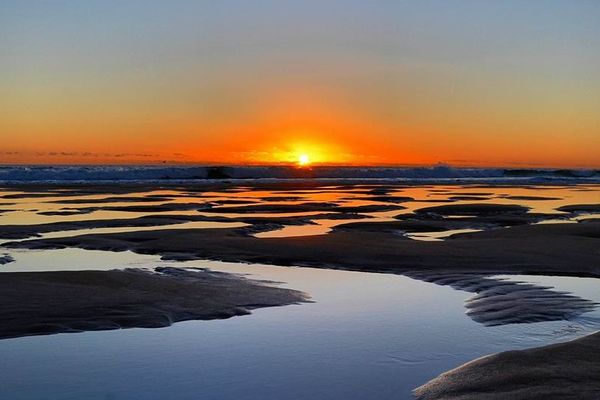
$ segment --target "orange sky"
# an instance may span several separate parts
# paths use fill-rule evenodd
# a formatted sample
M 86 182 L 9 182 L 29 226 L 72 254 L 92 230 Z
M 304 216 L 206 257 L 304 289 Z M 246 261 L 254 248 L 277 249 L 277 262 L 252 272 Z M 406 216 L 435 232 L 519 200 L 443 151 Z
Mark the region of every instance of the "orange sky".
M 7 1 L 0 6 L 0 36 L 5 38 L 0 50 L 0 164 L 17 163 L 193 163 L 262 164 L 295 162 L 305 152 L 315 164 L 394 165 L 447 163 L 455 165 L 523 167 L 527 166 L 600 167 L 600 56 L 595 39 L 599 36 L 600 5 L 581 2 L 567 8 L 559 2 L 549 2 L 542 12 L 534 4 L 482 4 L 458 1 L 454 10 L 437 14 L 431 4 L 371 4 L 360 2 L 327 2 L 315 15 L 312 1 L 299 4 L 262 0 L 252 6 L 242 2 L 226 5 L 208 2 L 161 4 L 139 10 L 134 2 L 117 3 L 93 1 L 75 7 Z

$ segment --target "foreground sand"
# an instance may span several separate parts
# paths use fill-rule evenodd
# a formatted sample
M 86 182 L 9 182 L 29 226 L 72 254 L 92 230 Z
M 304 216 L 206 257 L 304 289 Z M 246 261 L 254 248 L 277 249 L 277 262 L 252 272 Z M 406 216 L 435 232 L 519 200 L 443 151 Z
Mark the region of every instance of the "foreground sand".
M 481 358 L 443 374 L 415 390 L 416 397 L 420 400 L 541 400 L 563 399 L 594 400 L 600 399 L 600 332 L 570 342 L 520 351 L 509 351 Z
M 154 272 L 136 269 L 103 271 L 74 271 L 3 273 L 0 282 L 0 313 L 2 320 L 0 327 L 0 339 L 24 336 L 56 333 L 141 327 L 150 328 L 168 326 L 175 322 L 194 319 L 209 320 L 249 314 L 252 309 L 293 304 L 306 301 L 305 295 L 297 291 L 274 287 L 233 275 L 205 270 L 186 270 L 175 268 L 157 268 Z

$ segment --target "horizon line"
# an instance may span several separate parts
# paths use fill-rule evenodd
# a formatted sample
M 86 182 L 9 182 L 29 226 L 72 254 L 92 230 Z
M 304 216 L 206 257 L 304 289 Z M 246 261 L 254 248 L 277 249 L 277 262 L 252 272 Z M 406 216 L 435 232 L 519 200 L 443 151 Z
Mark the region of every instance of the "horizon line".
M 273 163 L 246 163 L 206 162 L 187 162 L 158 161 L 145 163 L 135 162 L 109 163 L 6 163 L 0 162 L 0 167 L 97 167 L 101 166 L 110 167 L 161 167 L 159 166 L 171 167 L 283 167 L 303 169 L 320 168 L 430 168 L 441 167 L 465 169 L 559 169 L 593 170 L 600 169 L 600 165 L 596 166 L 584 166 L 586 165 L 573 166 L 542 164 L 524 164 L 520 165 L 490 164 L 491 165 L 450 163 L 441 162 L 424 164 L 403 164 L 399 163 L 379 164 L 314 163 L 309 166 L 300 166 L 296 163 L 287 162 Z

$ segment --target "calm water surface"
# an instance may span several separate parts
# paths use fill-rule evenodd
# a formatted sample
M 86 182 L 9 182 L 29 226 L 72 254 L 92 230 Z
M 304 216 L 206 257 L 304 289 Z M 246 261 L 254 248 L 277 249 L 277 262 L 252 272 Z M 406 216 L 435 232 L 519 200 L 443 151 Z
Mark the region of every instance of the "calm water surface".
M 19 338 L 0 341 L 2 384 L 0 388 L 0 398 L 15 399 L 297 399 L 410 399 L 412 389 L 444 371 L 479 356 L 508 349 L 523 348 L 574 338 L 594 330 L 600 324 L 600 312 L 587 313 L 573 321 L 487 327 L 475 323 L 464 314 L 463 303 L 471 294 L 401 276 L 342 271 L 197 261 L 176 264 L 163 262 L 152 256 L 71 249 L 14 253 L 17 262 L 2 270 L 42 270 L 94 268 L 153 267 L 165 264 L 205 268 L 249 275 L 254 278 L 287 282 L 286 286 L 309 292 L 315 303 L 255 310 L 252 315 L 217 321 L 190 321 L 159 329 L 135 329 Z M 534 277 L 508 277 L 548 284 L 600 302 L 597 280 L 592 279 Z
M 466 317 L 463 304 L 472 294 L 402 276 L 341 271 L 199 261 L 181 263 L 163 262 L 154 256 L 73 249 L 36 251 L 9 250 L 16 261 L 0 267 L 1 272 L 129 268 L 153 268 L 158 266 L 205 267 L 271 281 L 309 293 L 314 303 L 256 310 L 249 316 L 213 321 L 190 321 L 159 329 L 135 329 L 30 337 L 0 340 L 0 399 L 169 399 L 260 400 L 269 399 L 296 400 L 411 399 L 411 390 L 443 372 L 469 360 L 494 352 L 531 347 L 576 338 L 600 327 L 600 311 L 596 310 L 569 321 L 485 327 Z M 424 187 L 399 189 L 391 194 L 425 200 L 442 200 L 454 194 L 486 192 L 489 200 L 476 201 L 509 204 L 527 204 L 535 212 L 556 212 L 555 208 L 565 204 L 598 202 L 598 186 L 586 191 L 571 187 L 527 188 L 465 188 L 448 186 Z M 97 211 L 87 215 L 63 216 L 41 216 L 34 210 L 55 210 L 76 205 L 46 203 L 61 196 L 36 199 L 16 199 L 2 208 L 15 210 L 0 215 L 0 224 L 22 224 L 103 218 L 135 218 L 149 213 Z M 375 204 L 369 201 L 351 199 L 365 194 L 342 191 L 307 191 L 288 194 L 263 191 L 205 192 L 197 198 L 177 197 L 172 201 L 185 202 L 238 198 L 256 199 L 262 196 L 297 195 L 306 197 L 302 201 L 338 201 L 354 205 Z M 596 279 L 529 276 L 510 276 L 504 278 L 544 284 L 600 303 L 600 286 Z M 331 227 L 346 220 L 316 220 L 317 225 L 296 226 L 261 234 L 265 236 L 280 236 L 327 233 Z M 405 210 L 369 214 L 377 220 L 386 220 L 397 214 L 436 204 L 407 202 Z M 49 233 L 45 238 L 85 233 L 142 230 L 138 227 Z M 196 222 L 176 226 L 181 228 L 232 227 L 244 224 Z M 520 201 L 504 198 L 534 194 L 559 198 L 558 200 Z M 181 192 L 157 191 L 143 194 L 173 195 Z M 421 240 L 444 238 L 419 234 Z M 197 210 L 172 214 L 198 214 Z

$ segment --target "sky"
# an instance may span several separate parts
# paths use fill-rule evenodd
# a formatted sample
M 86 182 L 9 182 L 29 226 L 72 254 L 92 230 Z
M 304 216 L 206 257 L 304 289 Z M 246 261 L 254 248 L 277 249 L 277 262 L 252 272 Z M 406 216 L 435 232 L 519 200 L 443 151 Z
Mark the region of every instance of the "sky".
M 381 165 L 422 165 L 440 163 L 462 166 L 553 167 L 600 167 L 600 0 L 533 1 L 273 0 L 139 0 L 66 1 L 2 0 L 0 4 L 0 164 L 197 163 L 262 164 L 294 162 L 303 154 L 316 164 Z

